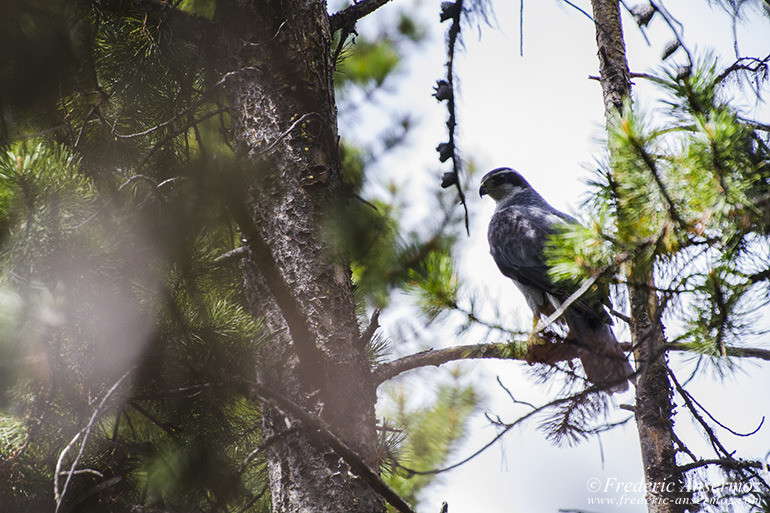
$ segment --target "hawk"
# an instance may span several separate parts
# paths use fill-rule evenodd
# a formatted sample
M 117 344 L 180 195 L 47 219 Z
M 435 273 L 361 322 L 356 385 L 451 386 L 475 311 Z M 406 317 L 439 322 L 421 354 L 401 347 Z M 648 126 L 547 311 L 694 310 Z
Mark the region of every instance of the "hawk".
M 578 221 L 555 209 L 542 198 L 519 173 L 509 168 L 497 168 L 486 174 L 481 181 L 480 196 L 487 195 L 496 201 L 496 209 L 489 223 L 488 238 L 491 254 L 502 274 L 511 279 L 522 293 L 536 320 L 552 314 L 578 289 L 570 284 L 556 283 L 549 277 L 549 270 L 543 251 L 547 237 L 555 232 L 557 226 Z M 575 344 L 588 380 L 598 385 L 608 386 L 609 393 L 628 390 L 628 377 L 634 374 L 611 328 L 612 320 L 605 308 L 610 302 L 608 297 L 597 290 L 589 289 L 567 307 L 558 322 L 568 326 L 567 339 Z

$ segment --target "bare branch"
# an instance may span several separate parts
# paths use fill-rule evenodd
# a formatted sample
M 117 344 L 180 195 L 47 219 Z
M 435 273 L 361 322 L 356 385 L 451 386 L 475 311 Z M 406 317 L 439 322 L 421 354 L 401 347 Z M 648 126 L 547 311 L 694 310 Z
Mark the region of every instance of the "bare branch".
M 755 358 L 770 361 L 770 350 L 759 348 L 729 346 L 725 346 L 725 354 L 729 357 L 736 357 Z M 679 343 L 669 343 L 666 347 L 667 350 L 679 351 L 694 352 L 693 348 L 687 344 Z M 625 349 L 626 344 L 620 344 Z
M 592 386 L 580 392 L 569 396 L 556 399 L 533 409 L 509 424 L 505 424 L 504 428 L 486 444 L 470 455 L 454 464 L 438 469 L 424 470 L 424 471 L 412 469 L 396 463 L 396 465 L 407 473 L 413 475 L 429 475 L 442 473 L 458 467 L 466 463 L 482 453 L 497 442 L 510 430 L 543 411 L 573 401 L 580 401 L 589 395 L 594 394 L 605 387 Z
M 375 383 L 381 383 L 391 379 L 405 372 L 423 367 L 438 366 L 455 361 L 474 359 L 500 359 L 522 361 L 529 363 L 553 363 L 577 358 L 577 346 L 563 340 L 559 340 L 547 333 L 546 342 L 541 344 L 533 344 L 526 348 L 517 349 L 515 343 L 486 343 L 458 346 L 440 349 L 431 349 L 409 355 L 380 365 L 373 372 Z M 730 357 L 755 358 L 770 361 L 770 350 L 758 348 L 745 348 L 733 346 L 725 346 L 726 354 Z M 679 343 L 668 343 L 665 351 L 694 352 L 693 348 L 687 344 Z M 633 343 L 621 342 L 620 347 L 626 352 L 634 349 Z
M 737 432 L 716 419 L 701 403 L 697 401 L 691 393 L 680 386 L 677 386 L 678 390 L 691 408 L 693 404 L 700 408 L 713 422 L 727 431 L 736 436 L 743 437 L 748 437 L 757 433 L 764 423 L 765 418 L 763 415 L 758 426 L 750 432 L 744 433 Z M 677 385 L 680 385 L 669 368 L 668 372 Z
M 681 472 L 686 472 L 693 469 L 710 465 L 718 465 L 726 468 L 735 469 L 758 468 L 764 468 L 764 464 L 759 461 L 744 460 L 729 458 L 722 458 L 718 459 L 711 459 L 701 460 L 682 465 L 678 467 Z
M 56 499 L 56 504 L 55 513 L 58 513 L 64 500 L 67 490 L 76 467 L 80 460 L 84 452 L 89 435 L 99 415 L 105 406 L 107 401 L 120 385 L 129 375 L 135 367 L 131 367 L 108 391 L 102 399 L 92 415 L 87 425 L 67 446 L 60 456 L 56 471 L 54 478 L 55 492 L 56 497 L 58 490 L 58 479 L 61 467 L 60 463 L 67 451 L 77 440 L 82 432 L 83 437 L 79 451 L 69 470 L 63 487 L 61 492 Z
M 370 342 L 373 338 L 377 330 L 380 326 L 379 321 L 379 317 L 382 309 L 377 308 L 373 312 L 369 323 L 367 327 L 364 332 L 360 335 L 359 340 L 359 345 L 364 346 Z
M 650 0 L 650 3 L 663 18 L 664 20 L 669 26 L 681 48 L 683 49 L 687 56 L 689 66 L 693 66 L 693 61 L 691 53 L 688 48 L 684 43 L 683 39 L 683 35 L 680 35 L 680 31 L 684 32 L 684 25 L 675 18 L 669 12 L 662 4 Z M 674 27 L 675 23 L 679 27 L 679 31 Z
M 299 358 L 299 363 L 303 370 L 302 374 L 311 386 L 318 387 L 324 371 L 324 358 L 322 352 L 316 345 L 316 339 L 309 326 L 309 320 L 299 303 L 289 285 L 285 280 L 273 256 L 270 248 L 258 230 L 246 206 L 236 198 L 229 202 L 229 207 L 235 220 L 246 239 L 249 250 L 247 261 L 256 267 L 282 315 L 291 336 L 292 346 Z
M 757 283 L 761 281 L 770 280 L 770 267 L 760 272 L 753 274 L 748 277 L 748 281 L 753 284 Z
M 649 80 L 658 83 L 663 83 L 664 81 L 663 79 L 657 76 L 648 73 L 636 72 L 630 72 L 629 74 L 630 78 L 634 79 L 635 78 L 639 78 Z M 600 77 L 595 75 L 590 75 L 587 77 L 591 80 L 600 81 Z
M 329 19 L 330 26 L 330 30 L 332 34 L 338 30 L 345 28 L 352 31 L 355 25 L 356 21 L 370 14 L 390 1 L 391 0 L 362 0 L 341 10 L 331 15 Z
M 431 349 L 403 357 L 380 365 L 373 373 L 376 383 L 381 383 L 409 370 L 429 366 L 438 366 L 453 361 L 469 359 L 503 359 L 525 361 L 529 363 L 554 363 L 559 361 L 570 360 L 577 357 L 577 349 L 573 344 L 562 341 L 557 341 L 548 335 L 547 343 L 538 343 L 527 346 L 520 347 L 515 343 L 492 343 L 458 346 L 441 349 Z
M 249 249 L 247 245 L 230 250 L 225 253 L 214 259 L 213 264 L 214 266 L 219 267 L 224 266 L 232 262 L 238 261 L 246 257 L 249 251 Z
M 349 465 L 352 471 L 368 484 L 381 496 L 398 511 L 402 513 L 415 513 L 410 505 L 400 496 L 376 473 L 367 465 L 362 457 L 330 431 L 322 419 L 312 416 L 289 398 L 258 383 L 243 380 L 249 388 L 250 395 L 256 395 L 258 399 L 268 403 L 289 415 L 296 418 L 309 428 L 306 433 L 311 441 L 323 446 L 328 446 Z
M 455 2 L 446 2 L 442 3 L 441 21 L 453 20 L 447 34 L 446 91 L 447 108 L 449 116 L 446 125 L 448 129 L 448 141 L 438 145 L 439 159 L 442 163 L 451 157 L 452 163 L 452 171 L 445 173 L 442 178 L 441 187 L 447 188 L 453 185 L 457 188 L 459 202 L 463 206 L 466 231 L 469 235 L 469 215 L 465 196 L 460 179 L 461 161 L 457 151 L 455 137 L 457 122 L 455 99 L 455 85 L 454 62 L 456 45 L 461 29 L 461 16 L 463 12 L 463 0 L 455 0 Z M 436 99 L 442 101 L 437 89 Z
M 738 58 L 733 64 L 728 67 L 714 80 L 717 85 L 732 73 L 739 70 L 743 70 L 755 73 L 762 71 L 767 75 L 768 67 L 768 63 L 770 63 L 770 53 L 767 56 L 761 59 L 754 57 L 746 57 Z

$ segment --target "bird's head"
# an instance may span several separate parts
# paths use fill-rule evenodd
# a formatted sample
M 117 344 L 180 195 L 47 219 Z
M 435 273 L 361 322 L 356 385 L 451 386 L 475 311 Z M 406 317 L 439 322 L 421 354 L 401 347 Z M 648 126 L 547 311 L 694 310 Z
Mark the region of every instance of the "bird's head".
M 497 202 L 512 197 L 520 192 L 527 190 L 532 190 L 528 182 L 515 170 L 508 168 L 497 168 L 486 174 L 482 179 L 479 191 L 480 196 L 488 195 Z

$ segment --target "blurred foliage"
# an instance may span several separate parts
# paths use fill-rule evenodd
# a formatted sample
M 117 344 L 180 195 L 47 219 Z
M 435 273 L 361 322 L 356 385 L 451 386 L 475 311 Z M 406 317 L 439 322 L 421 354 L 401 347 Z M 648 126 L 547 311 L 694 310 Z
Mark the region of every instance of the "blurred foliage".
M 390 422 L 384 426 L 393 434 L 390 445 L 386 446 L 385 467 L 388 471 L 386 480 L 390 486 L 410 503 L 417 504 L 421 492 L 434 481 L 436 475 L 416 475 L 406 469 L 423 470 L 437 469 L 446 464 L 453 451 L 463 440 L 472 414 L 480 407 L 480 400 L 473 386 L 467 383 L 458 366 L 449 371 L 449 379 L 437 386 L 434 397 L 428 405 L 413 405 L 413 394 L 408 393 L 406 384 L 398 383 L 389 389 L 384 413 Z
M 184 0 L 178 3 L 40 0 L 33 2 L 3 2 L 0 29 L 0 411 L 0 511 L 51 511 L 63 494 L 62 511 L 270 511 L 265 461 L 260 446 L 260 404 L 243 395 L 239 377 L 251 378 L 263 362 L 261 348 L 268 334 L 260 321 L 246 312 L 239 265 L 217 259 L 242 243 L 226 204 L 242 184 L 240 167 L 231 150 L 226 100 L 217 85 L 221 73 L 210 59 L 197 24 L 215 17 L 216 0 Z M 413 125 L 408 116 L 386 113 L 390 120 L 380 137 L 340 143 L 345 185 L 337 201 L 330 204 L 324 227 L 331 253 L 352 268 L 361 310 L 386 305 L 392 292 L 406 286 L 412 270 L 424 267 L 435 251 L 446 253 L 454 241 L 455 223 L 443 205 L 443 221 L 423 231 L 403 228 L 402 191 L 390 186 L 385 196 L 372 191 L 370 173 L 383 155 L 408 141 Z M 377 90 L 395 82 L 407 52 L 421 41 L 425 32 L 418 20 L 403 10 L 391 29 L 346 44 L 335 78 L 339 96 L 369 101 Z M 461 436 L 471 399 L 457 399 L 446 390 L 427 409 L 442 418 L 460 408 L 449 435 L 425 419 L 416 424 L 423 435 L 437 429 L 434 451 L 446 450 Z M 387 341 L 374 335 L 369 348 L 373 365 L 387 352 Z M 66 473 L 77 459 L 77 474 Z M 466 386 L 456 394 L 474 396 Z
M 410 270 L 409 274 L 412 281 L 411 285 L 417 295 L 418 303 L 425 314 L 431 320 L 447 309 L 457 308 L 458 292 L 459 284 L 453 261 L 448 254 L 437 252 L 431 252 L 420 267 Z
M 400 56 L 393 43 L 386 39 L 371 42 L 362 37 L 358 37 L 354 47 L 356 49 L 343 58 L 342 62 L 340 80 L 337 81 L 338 87 L 349 84 L 372 87 L 381 86 L 384 82 L 396 69 L 400 61 Z

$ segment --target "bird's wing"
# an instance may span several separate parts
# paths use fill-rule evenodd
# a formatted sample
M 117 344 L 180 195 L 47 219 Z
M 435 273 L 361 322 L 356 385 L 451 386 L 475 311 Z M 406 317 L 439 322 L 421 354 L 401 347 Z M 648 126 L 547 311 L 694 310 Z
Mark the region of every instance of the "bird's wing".
M 577 222 L 570 217 L 563 214 L 534 207 L 514 205 L 495 213 L 490 222 L 488 235 L 491 253 L 498 267 L 504 275 L 525 285 L 544 291 L 562 301 L 568 298 L 576 288 L 565 284 L 554 284 L 549 275 L 543 252 L 544 244 L 548 236 L 554 233 L 554 226 L 566 222 Z M 572 303 L 572 307 L 593 320 L 611 324 L 611 320 L 604 310 L 602 298 L 588 293 Z
M 500 270 L 504 275 L 525 285 L 551 293 L 556 292 L 548 275 L 548 270 L 543 257 L 543 245 L 548 234 L 553 233 L 552 224 L 541 215 L 534 215 L 530 208 L 513 206 L 495 213 L 490 221 L 488 236 L 491 254 Z

